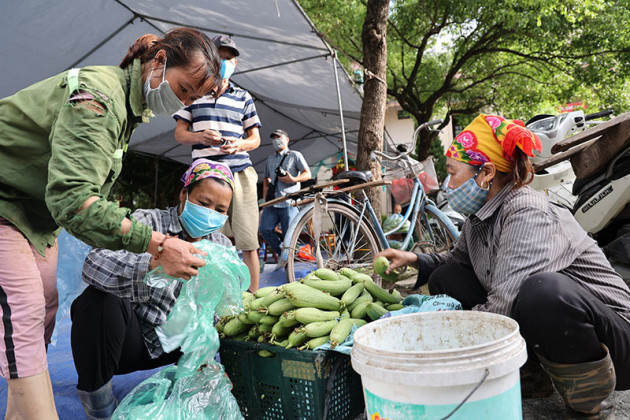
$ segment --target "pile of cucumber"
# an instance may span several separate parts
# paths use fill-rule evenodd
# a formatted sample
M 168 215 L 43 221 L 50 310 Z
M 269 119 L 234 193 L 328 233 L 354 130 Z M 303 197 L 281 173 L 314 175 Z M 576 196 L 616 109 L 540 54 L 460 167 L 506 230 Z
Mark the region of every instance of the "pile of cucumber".
M 243 292 L 244 312 L 237 315 L 221 318 L 216 327 L 223 338 L 263 342 L 281 346 L 285 348 L 313 349 L 330 341 L 331 349 L 345 341 L 354 326 L 360 327 L 370 321 L 376 320 L 389 311 L 397 310 L 403 307 L 401 294 L 395 290 L 391 293 L 377 285 L 370 276 L 347 268 L 342 268 L 337 272 L 323 267 L 309 274 L 302 280 L 277 287 L 264 287 L 253 293 Z

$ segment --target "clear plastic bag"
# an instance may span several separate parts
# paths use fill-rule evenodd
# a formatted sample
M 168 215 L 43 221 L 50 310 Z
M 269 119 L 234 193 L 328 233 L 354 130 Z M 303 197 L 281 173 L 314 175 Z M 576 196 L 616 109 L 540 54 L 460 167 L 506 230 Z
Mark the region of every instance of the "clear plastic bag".
M 205 266 L 199 269 L 199 274 L 184 283 L 176 303 L 169 314 L 165 323 L 157 327 L 156 331 L 165 350 L 171 351 L 179 347 L 183 353 L 176 366 L 166 368 L 140 384 L 122 400 L 112 418 L 197 419 L 242 419 L 241 414 L 235 399 L 230 392 L 231 385 L 222 368 L 214 359 L 219 348 L 219 337 L 214 325 L 215 316 L 235 315 L 243 311 L 242 292 L 248 289 L 250 280 L 248 267 L 240 260 L 235 249 L 204 240 L 194 243 L 196 247 L 207 253 Z M 163 287 L 171 282 L 181 280 L 166 275 L 162 269 L 156 269 L 146 275 L 144 281 L 153 287 Z
M 61 324 L 61 320 L 70 315 L 71 304 L 77 296 L 83 292 L 87 285 L 82 279 L 82 272 L 84 261 L 92 247 L 69 234 L 65 229 L 62 229 L 58 239 L 57 289 L 58 291 L 58 310 L 56 316 L 57 325 Z M 55 346 L 57 338 L 58 332 L 56 328 L 51 339 L 51 344 Z
M 391 214 L 384 220 L 382 225 L 385 232 L 389 231 L 395 228 L 404 221 L 404 216 L 400 214 Z M 406 220 L 398 230 L 397 233 L 408 233 L 410 226 L 410 221 Z
M 239 420 L 243 418 L 238 405 L 231 393 L 231 383 L 225 374 L 223 367 L 218 362 L 214 361 L 198 371 L 193 375 L 182 378 L 176 378 L 177 366 L 171 366 L 167 367 L 138 385 L 123 399 L 111 419 L 157 419 L 172 420 L 194 419 Z

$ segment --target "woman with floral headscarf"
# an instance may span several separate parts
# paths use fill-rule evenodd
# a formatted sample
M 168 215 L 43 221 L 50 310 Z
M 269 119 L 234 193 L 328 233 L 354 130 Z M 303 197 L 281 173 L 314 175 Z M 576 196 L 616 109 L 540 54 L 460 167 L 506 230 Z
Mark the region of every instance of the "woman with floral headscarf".
M 611 394 L 615 390 L 630 389 L 630 289 L 612 268 L 595 241 L 581 228 L 568 210 L 550 203 L 545 196 L 525 185 L 533 179 L 533 169 L 528 157 L 541 150 L 540 140 L 519 121 L 481 114 L 459 134 L 446 152 L 448 176 L 444 188 L 451 207 L 468 217 L 454 249 L 446 254 L 417 254 L 389 249 L 380 253 L 391 261 L 389 271 L 405 265 L 416 264 L 420 268 L 416 288 L 428 282 L 430 294 L 446 294 L 460 301 L 465 309 L 492 312 L 512 317 L 519 323 L 521 332 L 528 345 L 529 360 L 522 372 L 523 397 L 546 397 L 553 392 L 552 381 L 574 417 L 604 418 L 612 412 Z
M 164 350 L 155 328 L 165 322 L 179 295 L 183 282 L 173 282 L 162 288 L 151 287 L 144 283 L 145 274 L 162 264 L 160 251 L 155 255 L 148 253 L 136 253 L 125 250 L 113 251 L 105 249 L 93 249 L 86 258 L 83 269 L 83 279 L 88 285 L 84 292 L 73 302 L 71 310 L 72 325 L 71 334 L 71 344 L 75 366 L 78 374 L 78 393 L 87 418 L 109 418 L 117 406 L 117 402 L 112 392 L 111 378 L 115 375 L 162 366 L 176 362 L 181 354 L 179 349 L 169 352 Z M 228 166 L 204 159 L 196 159 L 182 177 L 184 185 L 180 192 L 178 205 L 165 210 L 157 209 L 137 209 L 132 216 L 168 238 L 177 238 L 192 243 L 205 239 L 227 246 L 232 245 L 228 238 L 219 231 L 227 219 L 227 212 L 231 202 L 234 185 L 233 175 Z

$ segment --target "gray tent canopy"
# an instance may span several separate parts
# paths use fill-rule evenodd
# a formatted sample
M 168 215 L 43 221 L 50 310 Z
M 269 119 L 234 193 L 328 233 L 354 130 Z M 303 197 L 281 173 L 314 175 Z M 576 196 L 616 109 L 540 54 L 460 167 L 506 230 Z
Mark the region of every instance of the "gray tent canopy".
M 133 42 L 140 36 L 147 33 L 159 34 L 175 26 L 187 26 L 202 30 L 209 36 L 224 34 L 232 36 L 241 52 L 233 81 L 253 95 L 262 124 L 260 147 L 251 153 L 256 170 L 261 174 L 267 156 L 273 152 L 268 135 L 277 128 L 284 128 L 291 137 L 291 148 L 302 152 L 309 164 L 313 165 L 344 150 L 343 131 L 348 154 L 356 154 L 361 98 L 331 49 L 316 33 L 311 22 L 295 0 L 232 0 L 219 2 L 206 0 L 25 0 L 4 5 L 0 18 L 0 53 L 3 58 L 0 62 L 0 97 L 8 96 L 31 84 L 70 68 L 92 65 L 117 65 Z M 190 164 L 191 154 L 190 147 L 177 144 L 174 139 L 174 120 L 168 117 L 158 117 L 139 127 L 132 137 L 130 149 L 141 153 Z

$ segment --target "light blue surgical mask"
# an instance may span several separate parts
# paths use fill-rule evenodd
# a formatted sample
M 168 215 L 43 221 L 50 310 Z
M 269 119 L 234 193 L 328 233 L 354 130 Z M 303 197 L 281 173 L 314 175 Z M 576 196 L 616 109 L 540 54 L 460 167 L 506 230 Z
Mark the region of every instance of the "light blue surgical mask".
M 220 75 L 222 79 L 229 79 L 232 75 L 235 69 L 235 65 L 229 60 L 223 59 L 222 62 L 220 71 Z
M 481 165 L 473 177 L 464 182 L 462 185 L 454 189 L 449 188 L 446 179 L 443 188 L 449 204 L 453 210 L 467 217 L 481 209 L 485 203 L 487 197 L 489 193 L 490 184 L 486 190 L 478 186 L 475 180 L 482 167 Z
M 180 222 L 190 237 L 195 238 L 201 238 L 210 234 L 222 228 L 228 219 L 228 216 L 211 209 L 195 204 L 189 201 L 187 196 L 186 202 L 183 210 L 179 217 Z
M 148 108 L 156 114 L 159 115 L 166 115 L 170 116 L 186 106 L 177 96 L 170 87 L 169 82 L 165 79 L 166 67 L 166 59 L 165 61 L 163 69 L 162 81 L 157 88 L 150 88 L 150 80 L 153 73 L 153 68 L 151 71 L 145 82 L 143 90 L 144 92 L 144 97 Z

